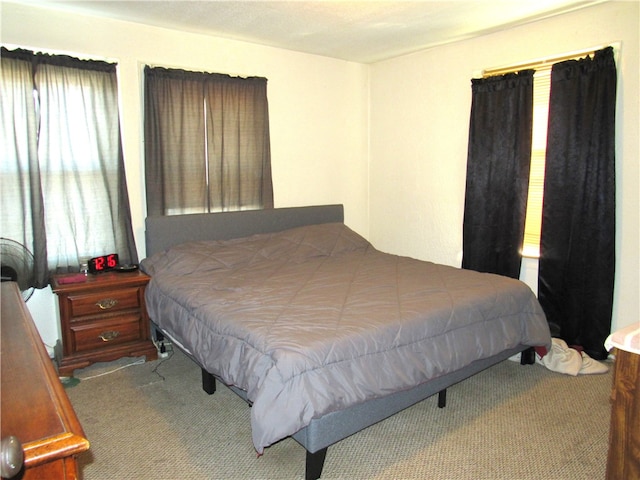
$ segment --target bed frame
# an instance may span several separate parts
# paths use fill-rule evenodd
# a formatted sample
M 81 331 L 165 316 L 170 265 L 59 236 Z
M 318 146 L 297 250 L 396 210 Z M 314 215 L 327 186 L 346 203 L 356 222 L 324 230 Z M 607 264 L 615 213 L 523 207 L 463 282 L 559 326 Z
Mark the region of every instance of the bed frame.
M 478 360 L 462 369 L 436 378 L 407 390 L 352 406 L 312 420 L 310 424 L 293 435 L 294 439 L 307 450 L 305 480 L 315 480 L 320 478 L 328 447 L 353 434 L 393 415 L 433 395 L 438 394 L 438 407 L 443 408 L 446 404 L 446 389 L 451 386 L 492 366 L 522 351 L 521 364 L 534 364 L 534 351 L 531 347 L 520 345 L 489 358 Z M 344 221 L 343 205 L 325 205 L 321 206 L 299 207 L 205 214 L 147 217 L 146 222 L 146 251 L 148 256 L 178 244 L 189 241 L 210 240 L 223 240 L 263 233 L 275 232 L 306 225 Z M 216 377 L 201 367 L 203 388 L 208 394 L 214 394 L 216 387 Z M 235 387 L 228 387 L 246 401 L 246 393 Z M 152 320 L 157 331 L 156 338 L 161 339 L 165 335 Z M 181 342 L 172 339 L 179 347 Z

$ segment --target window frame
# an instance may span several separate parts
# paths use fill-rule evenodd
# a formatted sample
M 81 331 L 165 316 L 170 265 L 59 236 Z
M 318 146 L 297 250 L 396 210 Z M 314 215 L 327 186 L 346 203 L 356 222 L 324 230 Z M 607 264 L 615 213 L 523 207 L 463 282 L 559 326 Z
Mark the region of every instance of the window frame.
M 267 79 L 263 77 L 235 77 L 223 74 L 154 67 L 147 65 L 144 69 L 144 113 L 145 181 L 147 189 L 147 215 L 165 215 L 273 208 L 273 188 L 272 184 L 267 91 Z
M 12 175 L 27 176 L 30 180 L 28 184 L 23 182 L 19 195 L 40 201 L 27 205 L 21 212 L 11 211 L 12 218 L 3 216 L 3 231 L 6 221 L 14 226 L 3 235 L 14 237 L 35 255 L 34 286 L 41 289 L 47 285 L 51 274 L 79 271 L 80 265 L 86 258 L 116 251 L 123 262 L 137 264 L 138 258 L 131 222 L 131 216 L 126 183 L 120 126 L 120 102 L 118 88 L 117 63 L 60 54 L 36 52 L 19 48 L 12 50 L 2 46 L 3 59 L 22 61 L 30 71 L 29 79 L 23 84 L 33 93 L 21 99 L 21 105 L 36 117 L 36 127 L 7 122 L 5 134 L 15 137 L 22 128 L 35 147 L 27 152 L 23 150 L 7 153 L 7 165 L 14 163 Z M 66 103 L 75 100 L 84 105 L 91 104 L 93 110 L 81 108 L 82 126 L 86 131 L 81 135 L 83 142 L 75 142 L 73 121 L 78 121 L 76 114 L 65 127 L 59 127 L 66 117 L 51 112 L 50 130 L 45 119 L 49 106 L 67 112 Z M 51 106 L 42 93 L 47 89 L 53 92 Z M 91 153 L 79 151 L 76 143 L 82 143 Z M 73 189 L 58 187 L 64 183 L 83 187 Z M 62 180 L 60 172 L 67 172 L 69 178 Z M 57 187 L 53 196 L 47 186 Z M 3 195 L 3 203 L 12 199 Z M 87 158 L 94 158 L 90 165 L 86 163 Z M 7 88 L 11 88 L 11 78 L 6 83 Z M 72 189 L 76 196 L 68 197 Z M 56 91 L 56 85 L 65 87 Z M 95 118 L 95 124 L 86 120 Z M 70 93 L 75 89 L 78 96 Z M 88 212 L 96 212 L 92 217 Z

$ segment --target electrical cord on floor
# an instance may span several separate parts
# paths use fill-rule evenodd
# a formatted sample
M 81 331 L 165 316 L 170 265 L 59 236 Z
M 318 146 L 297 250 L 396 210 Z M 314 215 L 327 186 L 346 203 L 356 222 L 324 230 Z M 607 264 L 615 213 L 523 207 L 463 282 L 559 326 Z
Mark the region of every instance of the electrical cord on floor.
M 158 372 L 158 368 L 173 357 L 174 352 L 171 344 L 162 343 L 159 349 L 159 356 L 160 360 L 151 372 L 157 375 L 164 381 L 166 380 L 164 376 Z
M 163 342 L 158 349 L 160 361 L 157 364 L 152 371 L 164 381 L 165 377 L 158 372 L 158 368 L 172 357 L 174 352 L 171 344 Z M 123 369 L 138 365 L 143 365 L 147 360 L 143 357 L 131 363 L 115 368 L 111 370 L 87 377 L 77 378 L 81 381 L 84 381 L 100 377 L 117 372 Z
M 141 358 L 131 363 L 102 373 L 87 377 L 80 378 L 81 382 L 82 381 L 88 380 L 100 377 L 106 375 L 114 373 L 118 371 L 132 366 L 144 364 L 146 360 L 144 359 L 146 358 Z

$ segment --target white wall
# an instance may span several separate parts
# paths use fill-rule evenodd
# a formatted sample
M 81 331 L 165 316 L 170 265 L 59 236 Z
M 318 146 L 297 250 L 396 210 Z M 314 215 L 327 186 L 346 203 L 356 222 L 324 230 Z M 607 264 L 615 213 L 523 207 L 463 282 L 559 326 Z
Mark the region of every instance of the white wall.
M 142 119 L 142 69 L 145 64 L 247 76 L 254 75 L 268 77 L 268 88 L 274 197 L 276 207 L 337 203 L 345 204 L 345 222 L 355 230 L 367 237 L 367 164 L 368 68 L 360 64 L 278 49 L 118 21 L 66 14 L 4 2 L 1 6 L 1 44 L 117 61 L 121 101 L 123 145 L 135 236 L 140 257 L 144 257 L 144 220 L 145 216 Z M 35 293 L 28 304 L 45 344 L 53 345 L 59 337 L 57 303 L 49 288 Z
M 616 129 L 617 183 L 617 253 L 613 329 L 639 322 L 640 271 L 639 198 L 640 185 L 638 135 L 639 130 L 639 7 L 639 2 L 609 2 L 545 20 L 375 64 L 371 70 L 370 240 L 381 249 L 396 253 L 458 266 L 461 262 L 462 232 L 468 131 L 471 100 L 470 80 L 476 72 L 486 68 L 502 66 L 618 42 L 622 42 L 618 63 L 618 87 Z M 523 267 L 523 278 L 535 288 L 537 267 L 527 261 Z

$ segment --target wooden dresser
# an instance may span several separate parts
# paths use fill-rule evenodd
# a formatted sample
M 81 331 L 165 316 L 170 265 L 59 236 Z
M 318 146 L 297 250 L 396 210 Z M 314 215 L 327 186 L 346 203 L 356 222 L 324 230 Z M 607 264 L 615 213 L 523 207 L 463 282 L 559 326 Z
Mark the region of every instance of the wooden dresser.
M 613 387 L 611 397 L 611 421 L 609 435 L 609 448 L 606 475 L 606 480 L 640 480 L 640 325 L 634 325 L 613 334 L 607 341 L 607 349 L 611 346 L 615 347 L 615 365 Z
M 85 276 L 77 274 L 53 276 L 52 289 L 58 296 L 62 341 L 62 350 L 57 352 L 60 376 L 70 376 L 76 368 L 83 368 L 97 361 L 111 361 L 124 356 L 146 356 L 147 361 L 157 359 L 157 351 L 150 339 L 150 327 L 144 299 L 145 288 L 150 278 L 141 272 L 137 271 L 130 273 L 108 272 Z
M 1 370 L 0 411 L 1 438 L 12 435 L 18 438 L 24 450 L 24 469 L 16 478 L 28 480 L 53 479 L 78 479 L 76 455 L 89 449 L 89 444 L 39 335 L 15 282 L 2 282 L 1 287 L 0 305 L 1 309 L 0 356 Z

